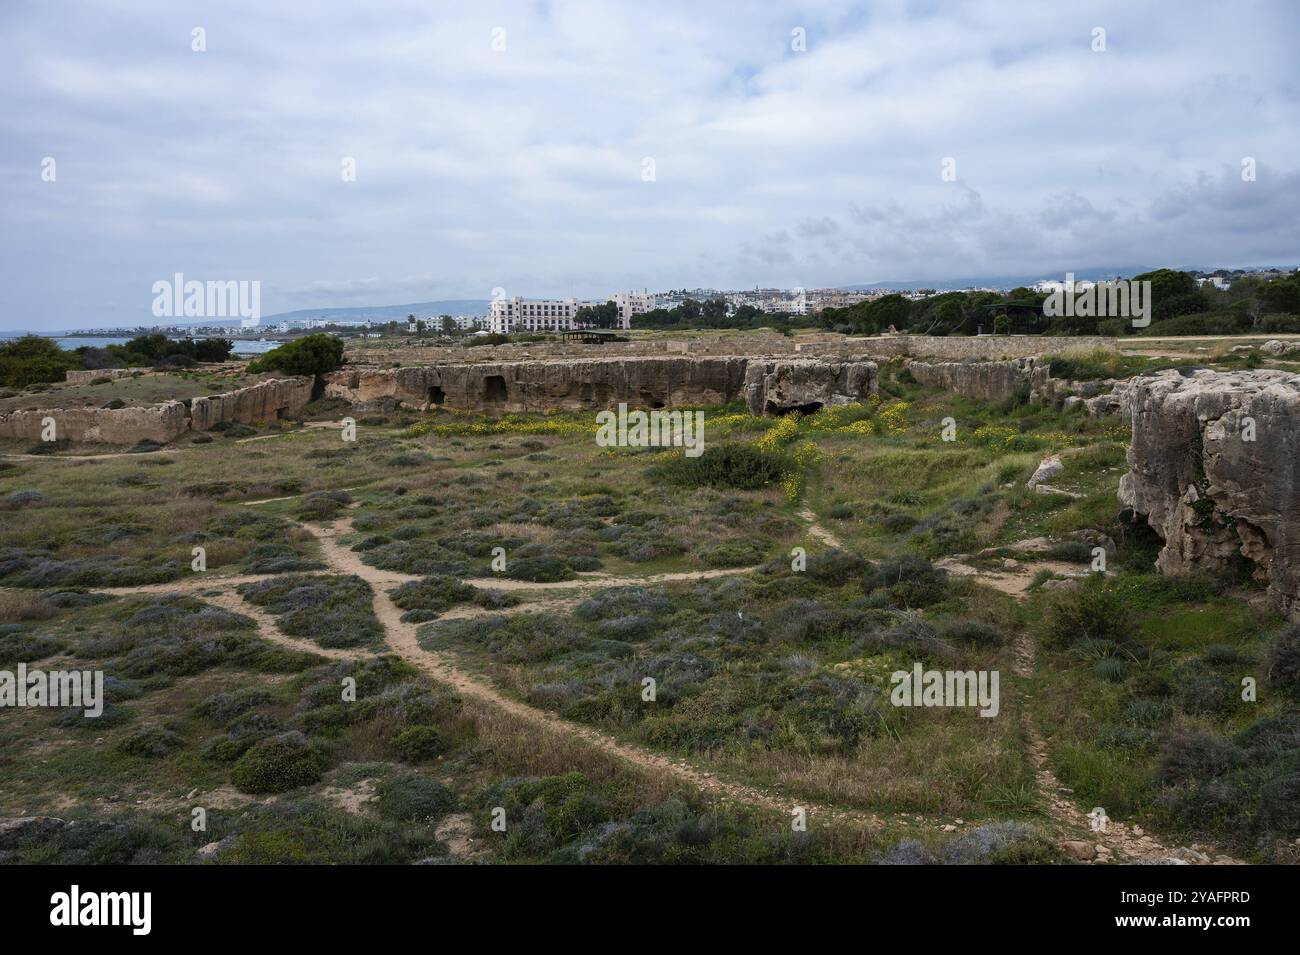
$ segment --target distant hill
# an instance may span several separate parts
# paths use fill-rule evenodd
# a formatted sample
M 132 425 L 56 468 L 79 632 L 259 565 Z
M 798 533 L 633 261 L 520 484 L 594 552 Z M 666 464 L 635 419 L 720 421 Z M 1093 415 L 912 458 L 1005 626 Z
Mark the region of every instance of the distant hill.
M 356 321 L 381 321 L 402 320 L 412 313 L 423 319 L 433 315 L 487 315 L 490 299 L 462 299 L 458 300 L 440 300 L 398 305 L 364 306 L 358 307 L 334 307 L 303 309 L 262 316 L 261 325 L 274 324 L 283 321 L 301 321 L 309 319 Z

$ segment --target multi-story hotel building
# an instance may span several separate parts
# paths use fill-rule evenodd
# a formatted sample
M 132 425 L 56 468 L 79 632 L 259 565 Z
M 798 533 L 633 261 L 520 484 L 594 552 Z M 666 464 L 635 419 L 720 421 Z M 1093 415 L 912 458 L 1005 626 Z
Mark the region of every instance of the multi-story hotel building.
M 520 297 L 492 299 L 489 308 L 489 328 L 493 333 L 506 334 L 514 331 L 525 332 L 559 332 L 587 326 L 577 321 L 577 312 L 582 307 L 604 304 L 600 301 L 579 301 L 573 298 L 531 300 Z M 628 292 L 612 294 L 606 301 L 614 301 L 617 307 L 618 328 L 630 329 L 632 317 L 654 309 L 654 297 L 649 295 Z

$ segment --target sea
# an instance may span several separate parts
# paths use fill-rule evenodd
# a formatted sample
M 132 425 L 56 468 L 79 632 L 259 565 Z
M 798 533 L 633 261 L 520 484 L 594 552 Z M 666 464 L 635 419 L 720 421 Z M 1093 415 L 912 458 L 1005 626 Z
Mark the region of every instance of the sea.
M 115 344 L 125 344 L 129 339 L 124 337 L 71 336 L 69 337 L 52 337 L 53 341 L 66 350 L 74 350 L 80 347 L 104 347 Z M 261 354 L 278 346 L 283 342 L 274 340 L 242 339 L 234 338 L 233 353 L 239 355 L 250 355 Z M 22 333 L 0 332 L 0 340 L 19 338 Z

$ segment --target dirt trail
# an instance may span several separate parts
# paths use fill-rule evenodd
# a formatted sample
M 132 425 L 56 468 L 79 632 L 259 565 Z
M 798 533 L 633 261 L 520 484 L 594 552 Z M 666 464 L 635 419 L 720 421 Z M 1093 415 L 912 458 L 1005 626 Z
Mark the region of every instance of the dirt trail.
M 1103 831 L 1092 831 L 1090 815 L 1080 809 L 1070 797 L 1071 791 L 1063 786 L 1052 770 L 1048 760 L 1048 746 L 1038 730 L 1036 722 L 1027 707 L 1025 719 L 1029 755 L 1035 770 L 1036 781 L 1050 816 L 1075 828 L 1088 832 L 1090 841 L 1065 844 L 1086 858 L 1091 850 L 1096 856 L 1081 861 L 1134 861 L 1175 858 L 1186 862 L 1204 864 L 1203 860 L 1197 858 L 1198 853 L 1208 857 L 1213 864 L 1244 864 L 1239 860 L 1225 854 L 1213 854 L 1203 846 L 1190 850 L 1164 845 L 1138 826 L 1107 819 Z M 1017 676 L 1033 679 L 1036 651 L 1032 638 L 1023 635 L 1015 644 L 1013 670 Z
M 1087 577 L 1087 572 L 1080 569 L 1080 565 L 1054 561 L 1017 561 L 1018 567 L 999 570 L 984 570 L 965 563 L 958 557 L 948 557 L 935 561 L 935 566 L 941 568 L 956 577 L 969 577 L 1016 598 L 1023 598 L 1039 572 L 1045 570 L 1072 579 Z
M 280 630 L 273 616 L 260 608 L 247 602 L 232 589 L 218 595 L 205 597 L 205 601 L 250 618 L 256 622 L 261 637 L 290 649 L 311 653 L 331 659 L 344 660 L 364 658 L 373 654 L 369 651 L 360 649 L 336 649 L 324 648 L 309 640 L 295 638 L 285 634 Z
M 374 610 L 387 636 L 387 643 L 400 657 L 467 698 L 486 703 L 522 721 L 580 739 L 599 750 L 645 770 L 668 774 L 709 794 L 789 815 L 796 805 L 802 807 L 811 818 L 854 820 L 876 828 L 881 820 L 873 814 L 826 807 L 719 778 L 686 762 L 626 744 L 590 727 L 570 721 L 507 696 L 488 683 L 458 668 L 446 655 L 420 647 L 417 637 L 418 625 L 402 621 L 402 613 L 386 592 L 385 574 L 363 564 L 355 553 L 338 543 L 339 527 L 304 524 L 319 540 L 326 562 L 336 571 L 354 573 L 368 580 L 375 589 Z M 600 586 L 611 586 L 607 577 L 596 583 Z M 683 575 L 659 575 L 681 580 Z M 638 582 L 655 579 L 642 577 Z M 703 572 L 716 577 L 716 572 Z M 346 528 L 348 521 L 339 521 Z
M 182 449 L 175 447 L 165 447 L 154 451 L 146 452 L 110 452 L 99 454 L 36 454 L 10 453 L 0 454 L 0 459 L 7 460 L 38 461 L 70 461 L 79 462 L 108 460 L 126 458 L 146 459 L 160 455 L 172 455 L 180 453 Z
M 798 516 L 809 523 L 808 531 L 815 538 L 831 547 L 838 549 L 843 549 L 844 545 L 835 534 L 820 524 L 814 511 L 809 507 L 803 507 Z

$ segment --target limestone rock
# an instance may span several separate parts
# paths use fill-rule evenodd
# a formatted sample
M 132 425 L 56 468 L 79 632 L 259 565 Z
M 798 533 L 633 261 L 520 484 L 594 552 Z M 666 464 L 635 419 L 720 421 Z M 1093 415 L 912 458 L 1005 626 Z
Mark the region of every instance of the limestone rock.
M 246 424 L 277 419 L 311 401 L 314 380 L 310 377 L 297 377 L 286 379 L 272 379 L 227 393 L 193 399 L 190 410 L 193 430 L 207 431 L 220 422 L 236 422 Z
M 14 437 L 41 441 L 45 417 L 54 419 L 56 437 L 80 442 L 130 444 L 147 439 L 166 444 L 190 427 L 184 404 L 178 401 L 169 401 L 156 405 L 115 409 L 93 408 L 37 409 L 14 411 L 0 416 L 0 437 Z
M 806 360 L 749 361 L 744 375 L 744 394 L 749 413 L 771 415 L 793 411 L 814 412 L 823 407 L 859 403 L 878 390 L 878 366 L 873 362 L 830 362 Z
M 1258 581 L 1265 583 L 1272 606 L 1293 619 L 1300 619 L 1300 505 L 1297 498 L 1297 468 L 1300 464 L 1300 375 L 1267 369 L 1248 372 L 1164 371 L 1132 380 L 1133 438 L 1127 456 L 1130 471 L 1121 478 L 1119 497 L 1135 520 L 1144 520 L 1165 540 L 1156 565 L 1165 574 L 1231 573 L 1246 560 Z
M 670 357 L 583 359 L 446 364 L 392 369 L 343 370 L 326 375 L 325 396 L 347 399 L 357 411 L 384 410 L 402 406 L 426 410 L 440 407 L 487 414 L 555 410 L 598 410 L 626 403 L 631 407 L 653 409 L 695 404 L 708 405 L 721 404 L 741 396 L 747 359 L 739 357 Z
M 951 391 L 976 400 L 989 401 L 1004 401 L 1020 396 L 1028 396 L 1036 387 L 1040 394 L 1050 389 L 1047 366 L 1032 358 L 1022 358 L 1013 360 L 997 361 L 928 362 L 908 361 L 907 368 L 916 380 L 925 385 Z
M 1031 488 L 1044 484 L 1063 472 L 1064 466 L 1059 455 L 1052 455 L 1043 459 L 1038 467 L 1028 481 L 1027 486 Z

